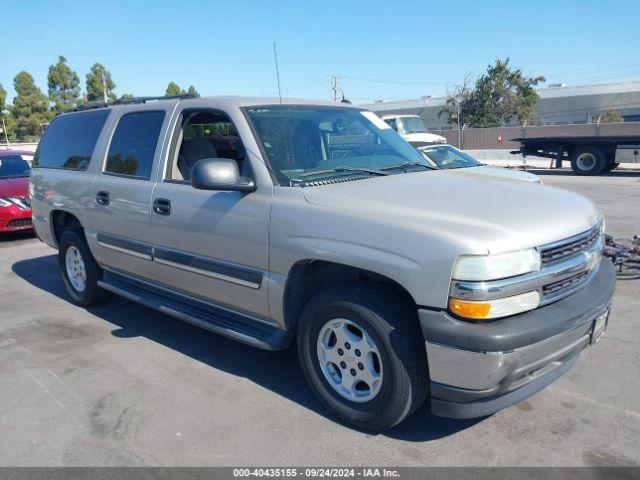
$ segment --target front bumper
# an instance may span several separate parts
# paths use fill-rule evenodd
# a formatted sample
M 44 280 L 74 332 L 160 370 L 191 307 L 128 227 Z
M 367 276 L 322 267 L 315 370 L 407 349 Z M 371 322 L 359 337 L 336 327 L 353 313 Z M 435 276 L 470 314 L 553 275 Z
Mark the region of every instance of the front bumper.
M 603 260 L 589 282 L 572 295 L 549 305 L 521 314 L 495 321 L 473 323 L 459 320 L 444 311 L 419 309 L 419 317 L 428 356 L 431 387 L 431 407 L 434 414 L 456 418 L 470 418 L 488 415 L 518 402 L 532 395 L 554 381 L 571 368 L 583 348 L 590 344 L 596 319 L 608 315 L 615 284 L 615 269 L 610 261 Z
M 26 210 L 16 206 L 6 207 L 0 208 L 0 232 L 11 232 L 15 231 L 33 229 L 32 220 L 32 213 L 31 209 Z

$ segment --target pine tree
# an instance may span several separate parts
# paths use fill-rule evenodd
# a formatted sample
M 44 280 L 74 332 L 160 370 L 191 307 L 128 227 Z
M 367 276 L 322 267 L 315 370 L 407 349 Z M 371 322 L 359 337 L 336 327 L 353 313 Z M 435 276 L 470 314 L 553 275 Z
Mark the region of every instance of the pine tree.
M 15 132 L 19 138 L 30 137 L 35 137 L 40 135 L 53 116 L 53 112 L 49 109 L 49 102 L 47 98 L 35 84 L 33 77 L 27 71 L 21 71 L 14 79 L 14 87 L 17 94 L 14 98 L 10 113 L 15 123 Z
M 181 95 L 186 93 L 179 85 L 172 81 L 167 85 L 167 87 L 165 92 L 165 96 L 172 96 Z
M 192 95 L 198 97 L 200 97 L 200 95 L 193 85 L 190 85 L 187 91 L 187 94 Z
M 80 95 L 79 78 L 76 72 L 70 69 L 66 62 L 66 58 L 60 55 L 57 64 L 49 66 L 48 78 L 48 89 L 49 99 L 53 104 L 53 108 L 56 113 L 61 113 L 77 105 Z

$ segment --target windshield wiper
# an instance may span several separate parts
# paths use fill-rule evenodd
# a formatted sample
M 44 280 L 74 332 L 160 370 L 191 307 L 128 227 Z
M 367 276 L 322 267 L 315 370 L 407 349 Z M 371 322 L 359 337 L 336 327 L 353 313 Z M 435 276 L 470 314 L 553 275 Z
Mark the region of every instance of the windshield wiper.
M 396 169 L 403 169 L 405 170 L 410 167 L 423 167 L 429 170 L 438 170 L 438 168 L 419 162 L 404 162 L 406 163 L 397 164 L 388 166 L 380 169 L 384 171 Z
M 388 175 L 388 173 L 378 170 L 364 168 L 341 166 L 333 169 L 321 170 L 317 171 L 313 171 L 300 174 L 299 177 L 304 178 L 313 176 L 318 175 L 324 175 L 334 173 L 350 172 L 361 173 L 367 173 L 372 175 L 381 176 Z

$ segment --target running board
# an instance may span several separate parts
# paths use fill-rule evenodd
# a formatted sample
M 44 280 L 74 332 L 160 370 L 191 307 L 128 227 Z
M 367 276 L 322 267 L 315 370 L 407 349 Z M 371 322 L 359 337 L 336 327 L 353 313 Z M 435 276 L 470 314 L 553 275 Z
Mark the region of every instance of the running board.
M 251 316 L 235 312 L 230 309 L 218 306 L 186 295 L 171 291 L 167 288 L 154 286 L 147 282 L 109 271 L 105 271 L 102 279 L 98 281 L 98 286 L 123 297 L 176 318 L 249 345 L 266 350 L 282 350 L 290 344 L 291 336 L 288 332 L 266 324 L 267 320 L 262 320 L 257 317 L 254 321 Z

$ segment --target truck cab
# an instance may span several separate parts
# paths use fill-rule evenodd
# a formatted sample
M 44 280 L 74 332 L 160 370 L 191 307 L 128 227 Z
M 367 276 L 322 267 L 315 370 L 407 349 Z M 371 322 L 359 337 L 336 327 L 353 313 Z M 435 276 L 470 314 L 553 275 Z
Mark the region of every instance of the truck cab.
M 381 119 L 396 131 L 406 140 L 410 143 L 415 143 L 423 145 L 430 144 L 443 144 L 447 142 L 445 137 L 427 132 L 421 117 L 417 115 L 385 115 Z

